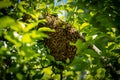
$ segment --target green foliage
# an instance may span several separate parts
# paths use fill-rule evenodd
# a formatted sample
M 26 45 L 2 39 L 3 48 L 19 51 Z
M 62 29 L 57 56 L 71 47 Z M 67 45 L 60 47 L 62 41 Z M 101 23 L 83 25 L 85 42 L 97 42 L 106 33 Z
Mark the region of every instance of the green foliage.
M 4 1 L 0 1 L 0 9 L 3 8 L 8 7 L 12 5 L 11 1 L 7 0 L 2 0 Z
M 80 40 L 78 39 L 76 42 L 76 47 L 78 48 L 76 53 L 80 53 L 84 52 L 85 49 L 86 51 L 88 44 L 84 43 Z
M 56 80 L 60 80 L 60 74 L 62 74 L 65 80 L 98 80 L 119 80 L 120 78 L 120 33 L 119 28 L 120 30 L 120 25 L 119 21 L 120 17 L 119 11 L 120 12 L 119 6 L 120 2 L 119 0 L 106 0 L 102 1 L 88 0 L 68 0 L 65 2 L 62 0 L 56 0 L 54 3 L 54 0 L 11 0 L 13 1 L 7 0 L 2 0 L 0 3 L 0 80 L 49 80 L 47 79 Z M 54 57 L 50 55 L 50 51 L 43 43 L 45 39 L 50 37 L 45 33 L 50 32 L 54 34 L 55 30 L 48 28 L 45 24 L 48 22 L 44 19 L 47 14 L 51 14 L 57 17 L 57 14 L 60 19 L 69 23 L 72 25 L 85 36 L 86 42 L 83 42 L 79 39 L 74 43 L 71 42 L 70 45 L 73 45 L 77 47 L 76 56 L 72 62 L 70 62 L 70 58 L 66 60 L 66 64 L 60 61 L 55 61 Z M 91 49 L 88 48 L 90 44 L 95 44 L 101 51 L 100 55 Z M 39 24 L 43 24 L 42 26 Z
M 9 26 L 15 24 L 15 20 L 8 16 L 3 16 L 5 17 L 0 18 L 0 28 L 5 28 L 3 27 Z

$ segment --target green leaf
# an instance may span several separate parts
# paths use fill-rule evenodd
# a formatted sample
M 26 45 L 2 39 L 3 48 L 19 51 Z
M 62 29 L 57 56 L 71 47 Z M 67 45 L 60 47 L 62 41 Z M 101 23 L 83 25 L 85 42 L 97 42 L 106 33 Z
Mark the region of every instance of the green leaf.
M 18 3 L 18 7 L 22 12 L 26 12 L 26 11 L 23 7 L 23 5 L 27 5 L 27 2 L 26 4 L 23 0 L 22 3 L 21 1 L 19 5 Z
M 101 35 L 97 35 L 100 37 L 97 37 L 95 41 L 95 45 L 101 50 L 105 50 L 105 48 L 108 44 L 108 42 L 112 39 L 110 37 L 103 34 Z
M 107 71 L 103 68 L 99 68 L 98 70 L 97 68 L 97 74 L 94 76 L 97 77 L 99 79 L 103 79 L 105 76 L 105 72 Z
M 68 57 L 66 60 L 66 63 L 70 63 L 70 59 Z
M 56 61 L 56 64 L 59 65 L 66 66 L 64 65 L 66 64 L 61 61 Z
M 76 53 L 81 53 L 85 50 L 86 50 L 88 46 L 87 43 L 83 42 L 81 41 L 83 40 L 78 39 L 76 43 L 77 51 Z
M 55 58 L 51 55 L 47 55 L 47 58 L 51 61 L 55 61 Z
M 51 65 L 50 67 L 44 68 L 43 71 L 45 74 L 50 75 L 53 73 Z
M 38 29 L 40 30 L 38 31 L 45 32 L 55 32 L 55 30 L 53 29 L 51 29 L 47 27 L 43 27 Z
M 40 9 L 45 9 L 46 8 L 46 4 L 44 2 L 40 4 Z
M 29 33 L 27 33 L 23 35 L 22 40 L 23 43 L 28 43 L 32 42 L 32 41 L 31 37 Z
M 20 47 L 21 45 L 21 43 L 10 34 L 11 35 L 6 34 L 5 37 L 8 41 L 12 42 L 16 47 Z
M 44 38 L 48 38 L 50 37 L 46 34 L 45 33 L 34 30 L 31 32 L 31 35 L 32 39 L 38 40 L 36 39 L 43 40 Z
M 68 0 L 68 2 L 74 2 L 74 0 Z
M 7 0 L 3 0 L 5 1 L 0 1 L 0 9 L 3 8 L 8 7 L 12 5 L 11 1 Z
M 31 46 L 27 46 L 25 43 L 21 48 L 21 50 L 20 55 L 25 57 L 26 59 L 27 60 L 28 60 L 33 57 L 34 57 L 35 53 Z
M 77 12 L 80 13 L 84 13 L 84 10 L 82 9 L 78 9 Z
M 11 25 L 15 24 L 15 20 L 12 18 L 8 16 L 3 16 L 5 17 L 0 18 L 0 28 L 11 26 Z
M 82 29 L 89 26 L 90 24 L 86 22 L 84 22 L 80 27 L 80 29 Z
M 31 29 L 38 25 L 38 22 L 34 22 L 34 23 L 27 24 L 27 25 L 24 29 L 23 31 L 26 32 L 30 31 Z
M 40 23 L 46 23 L 47 22 L 46 19 L 42 19 L 37 21 Z
M 87 61 L 87 58 L 78 56 L 75 56 L 74 60 L 73 61 L 70 65 L 72 65 L 73 66 L 75 71 L 80 71 L 86 69 L 90 67 L 90 65 Z
M 11 29 L 16 31 L 19 32 L 24 31 L 25 23 L 18 21 L 13 25 L 12 24 Z
M 90 49 L 86 49 L 84 52 L 84 53 L 89 54 L 93 57 L 97 57 L 98 55 L 99 54 L 95 53 L 96 52 Z
M 18 80 L 22 80 L 23 79 L 23 75 L 21 73 L 17 73 L 16 76 Z
M 118 58 L 118 62 L 120 65 L 120 58 Z

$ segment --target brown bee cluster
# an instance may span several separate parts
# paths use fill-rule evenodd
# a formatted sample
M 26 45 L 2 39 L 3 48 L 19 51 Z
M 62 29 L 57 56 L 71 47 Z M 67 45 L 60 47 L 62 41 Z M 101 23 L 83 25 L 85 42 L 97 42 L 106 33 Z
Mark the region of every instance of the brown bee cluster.
M 47 26 L 52 29 L 55 29 L 55 32 L 49 33 L 47 34 L 51 37 L 47 39 L 46 38 L 44 42 L 46 46 L 50 49 L 50 53 L 53 57 L 54 55 L 55 60 L 60 61 L 66 62 L 67 59 L 71 60 L 69 61 L 71 62 L 74 58 L 76 54 L 76 46 L 70 45 L 70 42 L 74 43 L 78 40 L 76 39 L 82 39 L 80 40 L 85 41 L 85 39 L 80 35 L 78 31 L 69 24 L 61 20 L 57 17 L 51 15 L 47 15 L 46 18 L 47 22 Z

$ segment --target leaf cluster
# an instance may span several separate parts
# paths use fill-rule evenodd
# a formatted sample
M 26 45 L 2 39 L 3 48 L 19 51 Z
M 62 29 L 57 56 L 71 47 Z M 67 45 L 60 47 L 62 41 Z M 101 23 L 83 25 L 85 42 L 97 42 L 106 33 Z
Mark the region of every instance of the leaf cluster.
M 2 0 L 0 3 L 0 80 L 40 80 L 38 79 L 45 80 L 51 79 L 54 80 L 60 80 L 60 78 L 66 80 L 103 80 L 120 80 L 120 30 L 119 32 L 120 26 L 120 16 L 119 12 L 120 12 L 119 6 L 120 2 L 119 0 L 103 0 L 105 1 L 99 0 L 100 1 L 92 0 L 54 0 L 11 0 L 13 1 L 7 0 Z M 50 37 L 48 33 L 54 33 L 56 30 L 49 28 L 49 24 L 46 20 L 46 15 L 51 14 L 56 17 L 64 21 L 69 23 L 81 34 L 85 37 L 86 42 L 84 42 L 79 39 L 73 43 L 71 41 L 70 45 L 76 46 L 77 49 L 75 57 L 71 63 L 69 58 L 66 59 L 66 64 L 61 61 L 56 61 L 54 57 L 50 52 L 51 50 L 46 47 L 43 43 L 45 39 Z M 98 54 L 92 50 L 88 48 L 89 44 L 93 44 L 97 46 L 100 50 L 100 54 Z M 55 25 L 60 22 L 59 21 L 55 23 Z M 66 26 L 62 26 L 63 30 Z

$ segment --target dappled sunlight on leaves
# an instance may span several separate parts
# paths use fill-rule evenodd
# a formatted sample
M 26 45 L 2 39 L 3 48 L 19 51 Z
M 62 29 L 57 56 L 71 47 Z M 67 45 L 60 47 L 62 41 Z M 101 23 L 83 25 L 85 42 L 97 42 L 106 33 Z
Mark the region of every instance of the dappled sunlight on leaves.
M 120 78 L 120 26 L 120 16 L 119 12 L 120 12 L 119 6 L 120 2 L 119 0 L 105 0 L 101 1 L 89 0 L 1 0 L 0 3 L 0 80 L 119 80 Z M 58 51 L 52 53 L 48 46 L 54 44 L 50 48 L 58 44 L 54 49 L 58 49 Z M 46 45 L 44 40 L 52 39 L 52 40 Z M 99 49 L 100 53 L 99 54 L 95 51 Z M 52 56 L 57 53 L 60 53 L 54 56 L 57 57 Z M 69 27 L 73 27 L 76 29 L 72 29 Z M 93 49 L 96 45 L 97 49 Z M 54 26 L 54 29 L 49 28 Z M 69 47 L 76 47 L 73 49 Z M 70 54 L 74 52 L 76 54 Z M 69 34 L 69 29 L 71 29 L 70 32 Z M 79 36 L 80 39 L 76 38 Z M 52 36 L 51 34 L 56 34 Z M 71 60 L 72 55 L 73 59 Z M 61 32 L 65 32 L 64 34 Z M 62 36 L 57 35 L 59 34 Z M 70 38 L 71 40 L 67 39 Z M 58 34 L 57 33 L 58 28 Z M 61 55 L 59 55 L 62 54 L 62 58 Z M 82 40 L 81 38 L 82 35 Z

